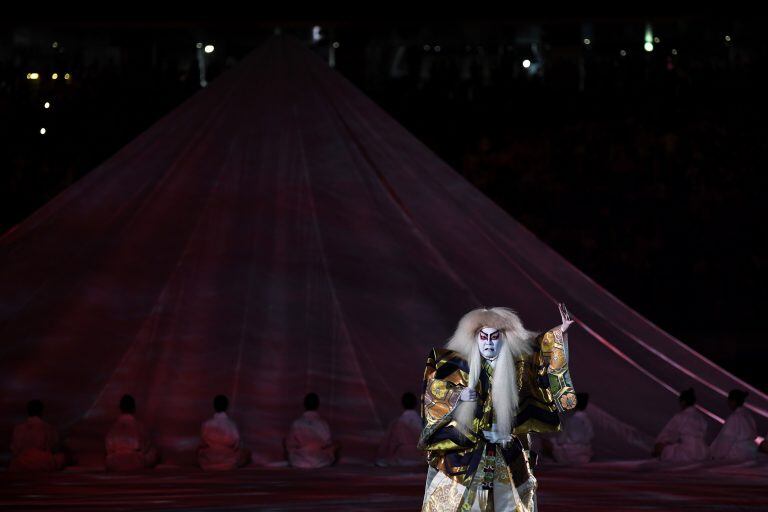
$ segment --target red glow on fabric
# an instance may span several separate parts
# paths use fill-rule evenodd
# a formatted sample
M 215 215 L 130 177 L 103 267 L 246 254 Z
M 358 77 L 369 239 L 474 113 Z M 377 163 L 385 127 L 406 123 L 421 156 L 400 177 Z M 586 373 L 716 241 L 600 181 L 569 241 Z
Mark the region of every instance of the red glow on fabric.
M 12 230 L 0 237 L 0 406 L 0 444 L 7 450 L 12 426 L 23 418 L 25 401 L 38 397 L 46 403 L 46 419 L 61 428 L 84 464 L 103 464 L 103 436 L 118 414 L 117 403 L 124 392 L 136 396 L 139 415 L 168 462 L 193 465 L 201 422 L 210 416 L 212 396 L 227 393 L 244 442 L 260 461 L 282 460 L 282 440 L 291 421 L 301 413 L 304 393 L 319 393 L 320 410 L 343 445 L 342 462 L 372 462 L 386 425 L 400 413 L 400 396 L 407 391 L 418 393 L 428 349 L 445 344 L 463 313 L 484 305 L 513 307 L 529 329 L 545 330 L 560 323 L 556 302 L 565 301 L 577 322 L 569 330 L 572 374 L 576 390 L 589 392 L 599 420 L 597 456 L 614 457 L 647 456 L 646 446 L 677 409 L 677 391 L 693 385 L 715 432 L 718 420 L 728 413 L 724 392 L 737 386 L 750 390 L 748 402 L 763 433 L 768 427 L 768 398 L 658 328 L 587 277 L 472 186 L 355 87 L 297 41 L 283 35 L 270 40 Z

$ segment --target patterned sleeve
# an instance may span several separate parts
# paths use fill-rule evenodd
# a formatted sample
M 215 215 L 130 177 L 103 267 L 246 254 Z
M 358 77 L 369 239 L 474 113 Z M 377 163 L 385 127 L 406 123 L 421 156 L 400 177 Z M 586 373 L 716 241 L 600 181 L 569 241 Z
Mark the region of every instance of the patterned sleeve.
M 556 432 L 561 429 L 560 412 L 574 408 L 576 403 L 575 395 L 570 378 L 567 357 L 567 342 L 558 326 L 536 337 L 533 353 L 519 358 L 516 362 L 519 394 L 519 404 L 514 434 L 524 434 L 532 432 L 545 433 Z
M 465 449 L 473 443 L 456 426 L 453 415 L 460 402 L 459 397 L 463 388 L 462 371 L 441 358 L 441 354 L 433 349 L 428 357 L 423 382 L 421 410 L 423 429 L 418 444 L 419 448 L 426 451 L 447 451 Z
M 561 330 L 559 326 L 546 332 L 541 336 L 540 347 L 543 359 L 548 365 L 546 370 L 549 388 L 556 406 L 561 413 L 576 407 L 576 397 L 570 375 L 568 360 L 568 335 Z

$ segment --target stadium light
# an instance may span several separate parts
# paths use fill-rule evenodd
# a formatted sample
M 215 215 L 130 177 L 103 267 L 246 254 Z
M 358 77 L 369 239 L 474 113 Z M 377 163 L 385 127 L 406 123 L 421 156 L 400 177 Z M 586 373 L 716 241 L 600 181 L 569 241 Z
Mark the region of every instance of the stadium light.
M 652 31 L 651 23 L 646 24 L 645 35 L 644 39 L 645 43 L 644 44 L 644 48 L 646 52 L 651 52 L 654 48 L 653 44 L 654 38 Z

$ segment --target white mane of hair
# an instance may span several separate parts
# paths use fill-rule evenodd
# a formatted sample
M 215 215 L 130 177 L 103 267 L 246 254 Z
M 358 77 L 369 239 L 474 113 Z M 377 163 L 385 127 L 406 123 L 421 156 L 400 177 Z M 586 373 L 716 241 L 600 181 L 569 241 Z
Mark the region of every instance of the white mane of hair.
M 497 431 L 503 437 L 511 433 L 518 404 L 518 393 L 515 358 L 532 352 L 533 342 L 538 333 L 525 329 L 517 313 L 509 308 L 495 307 L 475 309 L 464 315 L 459 322 L 455 332 L 446 345 L 447 349 L 455 351 L 468 361 L 469 367 L 469 389 L 475 389 L 481 373 L 482 356 L 477 345 L 476 336 L 478 331 L 484 327 L 490 327 L 501 331 L 501 340 L 500 351 L 495 363 L 492 387 L 492 399 Z M 471 430 L 474 413 L 477 402 L 460 402 L 454 417 L 463 427 Z

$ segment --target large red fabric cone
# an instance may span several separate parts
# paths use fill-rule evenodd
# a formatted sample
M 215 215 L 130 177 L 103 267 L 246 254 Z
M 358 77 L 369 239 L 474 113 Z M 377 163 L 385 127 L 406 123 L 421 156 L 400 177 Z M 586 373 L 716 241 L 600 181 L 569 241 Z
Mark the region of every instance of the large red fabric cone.
M 560 322 L 556 302 L 565 301 L 578 321 L 571 333 L 572 373 L 576 390 L 590 392 L 598 427 L 597 455 L 620 457 L 646 455 L 651 439 L 677 409 L 677 391 L 692 385 L 712 417 L 727 415 L 725 395 L 734 386 L 751 390 L 748 402 L 763 432 L 768 428 L 768 398 L 662 331 L 590 280 L 472 186 L 320 58 L 290 36 L 274 36 L 245 59 L 0 239 L 0 378 L 2 383 L 0 443 L 7 448 L 12 424 L 20 420 L 28 398 L 45 400 L 48 420 L 62 427 L 84 463 L 101 461 L 104 434 L 116 415 L 120 395 L 131 392 L 138 401 L 138 416 L 150 427 L 167 462 L 192 463 L 201 421 L 211 414 L 211 398 L 220 392 L 229 395 L 246 445 L 262 460 L 282 459 L 282 438 L 308 390 L 321 395 L 321 411 L 344 446 L 345 461 L 372 461 L 386 424 L 399 413 L 399 398 L 404 391 L 418 392 L 427 350 L 446 342 L 462 313 L 479 306 L 510 306 L 518 311 L 529 329 L 547 329 Z

